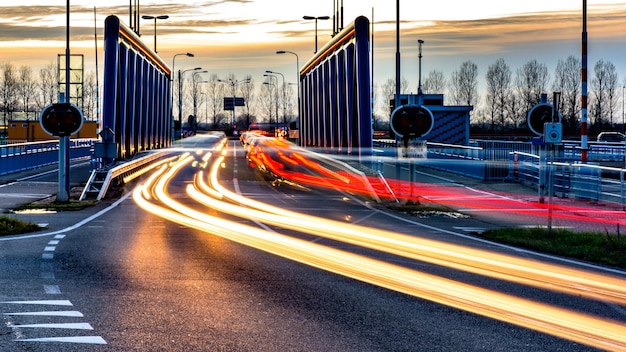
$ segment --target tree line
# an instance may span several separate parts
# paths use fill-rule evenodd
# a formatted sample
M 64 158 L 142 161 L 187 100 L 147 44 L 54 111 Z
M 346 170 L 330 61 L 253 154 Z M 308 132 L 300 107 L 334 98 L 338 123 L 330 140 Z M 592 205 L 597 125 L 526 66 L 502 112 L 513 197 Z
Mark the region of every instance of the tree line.
M 542 93 L 561 92 L 560 103 L 564 133 L 573 134 L 580 130 L 581 90 L 580 59 L 572 55 L 558 61 L 555 70 L 551 75 L 546 65 L 534 59 L 514 70 L 501 58 L 489 65 L 484 77 L 483 97 L 479 92 L 479 67 L 470 60 L 464 62 L 447 78 L 441 71 L 433 70 L 426 75 L 421 90 L 426 94 L 445 94 L 446 105 L 470 105 L 475 107 L 470 120 L 474 127 L 486 132 L 499 133 L 514 133 L 527 131 L 526 116 L 531 107 L 540 102 Z M 187 124 L 199 124 L 208 128 L 223 128 L 231 124 L 231 111 L 224 111 L 223 97 L 242 96 L 247 104 L 236 109 L 236 128 L 245 128 L 253 122 L 291 123 L 297 115 L 297 100 L 293 85 L 266 77 L 259 85 L 250 74 L 239 81 L 233 73 L 222 79 L 203 70 L 184 77 L 181 93 L 177 81 L 172 82 L 172 113 L 175 119 L 180 115 Z M 33 120 L 39 118 L 39 112 L 46 106 L 59 100 L 59 71 L 55 63 L 51 63 L 41 68 L 37 76 L 29 66 L 17 67 L 9 62 L 0 65 L 0 108 L 2 112 L 2 124 L 7 125 L 8 120 L 17 119 Z M 588 118 L 590 133 L 617 128 L 623 121 L 622 111 L 618 112 L 620 99 L 619 88 L 625 89 L 626 81 L 620 86 L 615 65 L 609 61 L 598 60 L 589 71 Z M 87 72 L 83 82 L 81 107 L 87 120 L 97 120 L 97 92 L 95 72 Z M 395 79 L 389 79 L 376 91 L 375 100 L 382 96 L 382 104 L 378 104 L 380 113 L 373 116 L 375 129 L 384 129 L 391 113 L 388 98 L 395 93 Z M 404 94 L 409 92 L 409 82 L 403 77 L 400 90 Z M 179 114 L 179 94 L 183 113 Z
M 554 72 L 550 74 L 546 65 L 534 59 L 513 70 L 502 57 L 489 65 L 484 77 L 484 96 L 480 95 L 478 88 L 479 69 L 473 61 L 465 61 L 447 79 L 441 71 L 433 70 L 426 75 L 422 85 L 422 91 L 426 94 L 446 93 L 447 105 L 471 105 L 475 107 L 471 115 L 471 122 L 473 126 L 483 131 L 495 133 L 515 133 L 528 131 L 526 124 L 527 114 L 530 109 L 541 101 L 541 94 L 546 93 L 551 103 L 553 92 L 561 92 L 559 103 L 564 132 L 570 134 L 578 133 L 580 129 L 581 99 L 581 61 L 573 54 L 564 59 L 559 59 Z M 596 133 L 601 130 L 609 129 L 624 128 L 622 111 L 619 112 L 620 90 L 626 86 L 626 79 L 620 86 L 615 65 L 609 61 L 599 59 L 589 71 L 588 92 L 588 120 L 590 133 Z M 382 87 L 383 96 L 392 96 L 395 92 L 395 79 L 389 79 Z M 404 78 L 400 86 L 403 94 L 409 90 L 407 82 Z

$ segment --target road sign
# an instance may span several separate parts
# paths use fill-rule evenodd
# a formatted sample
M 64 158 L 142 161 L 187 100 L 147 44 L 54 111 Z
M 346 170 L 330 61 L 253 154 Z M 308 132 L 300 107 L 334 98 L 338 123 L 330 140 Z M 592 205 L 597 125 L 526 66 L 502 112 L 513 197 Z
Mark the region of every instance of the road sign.
M 224 97 L 224 110 L 233 110 L 235 106 L 245 106 L 245 101 L 243 97 Z

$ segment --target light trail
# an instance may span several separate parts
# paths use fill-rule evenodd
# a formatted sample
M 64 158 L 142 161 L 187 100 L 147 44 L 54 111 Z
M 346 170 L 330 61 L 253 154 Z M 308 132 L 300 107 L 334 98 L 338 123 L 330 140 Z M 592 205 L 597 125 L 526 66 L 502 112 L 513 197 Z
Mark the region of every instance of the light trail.
M 278 177 L 305 185 L 328 189 L 340 189 L 346 192 L 367 196 L 372 194 L 371 185 L 376 185 L 375 197 L 386 199 L 395 199 L 394 195 L 390 193 L 388 189 L 399 190 L 404 199 L 416 201 L 431 199 L 438 204 L 459 208 L 470 208 L 474 210 L 489 211 L 536 217 L 540 219 L 549 217 L 569 221 L 579 221 L 585 223 L 593 223 L 601 225 L 626 226 L 626 218 L 623 211 L 596 213 L 590 217 L 588 208 L 575 206 L 547 204 L 536 202 L 526 202 L 502 197 L 498 198 L 469 199 L 455 187 L 440 186 L 434 187 L 430 184 L 391 179 L 387 179 L 388 187 L 377 177 L 367 177 L 365 181 L 358 175 L 354 175 L 347 170 L 332 171 L 318 162 L 310 159 L 306 150 L 301 149 L 269 137 L 255 136 L 254 143 L 249 150 L 249 159 L 261 170 L 268 170 Z M 293 167 L 295 160 L 298 167 Z M 272 157 L 276 153 L 276 158 Z
M 485 316 L 589 345 L 610 350 L 626 350 L 626 328 L 623 324 L 512 296 L 439 277 L 348 252 L 212 216 L 180 203 L 168 196 L 166 189 L 177 172 L 194 161 L 194 156 L 184 156 L 167 170 L 163 167 L 134 192 L 133 196 L 138 205 L 148 211 L 175 222 L 217 235 L 277 255 L 338 274 Z M 539 264 L 533 261 L 522 261 L 514 265 L 506 263 L 508 256 L 501 257 L 489 252 L 476 251 L 462 246 L 443 247 L 447 250 L 427 248 L 423 245 L 417 245 L 406 236 L 400 235 L 384 242 L 379 237 L 390 233 L 338 222 L 341 231 L 354 236 L 350 241 L 362 246 L 359 237 L 368 245 L 380 244 L 380 250 L 404 252 L 416 251 L 420 260 L 431 255 L 442 263 L 449 255 L 459 261 L 458 265 L 470 267 L 476 265 L 481 271 L 488 271 L 488 266 L 497 265 L 502 274 L 513 276 L 535 274 L 545 269 L 524 270 L 523 264 Z M 210 175 L 210 185 L 200 186 L 214 188 L 216 193 L 247 206 L 257 206 L 270 214 L 265 219 L 286 221 L 293 215 L 300 225 L 306 222 L 306 228 L 314 229 L 310 221 L 317 218 L 291 212 L 236 196 L 219 185 L 216 176 L 224 157 L 218 157 L 212 164 Z M 622 300 L 624 295 L 622 287 L 612 294 L 616 282 L 598 284 L 605 292 L 595 294 Z M 240 209 L 240 216 L 249 217 L 253 210 L 221 201 L 216 209 L 220 211 Z M 326 220 L 318 230 L 330 231 L 335 224 Z M 560 277 L 560 274 L 550 273 L 560 280 L 566 281 L 575 277 Z M 606 276 L 598 275 L 595 279 L 607 280 Z M 581 282 L 592 287 L 593 282 L 586 282 L 587 278 Z M 466 258 L 470 264 L 465 264 L 459 258 Z M 188 186 L 188 190 L 198 191 L 198 189 Z M 530 281 L 541 281 L 534 276 Z M 479 253 L 488 259 L 476 257 Z M 260 215 L 258 210 L 254 210 L 255 216 Z M 412 250 L 401 249 L 406 245 Z M 552 270 L 562 267 L 552 266 Z M 497 259 L 505 260 L 502 264 Z
M 223 158 L 214 163 L 210 170 L 209 179 L 210 186 L 205 183 L 201 173 L 196 179 L 196 188 L 192 185 L 186 186 L 189 196 L 202 204 L 222 212 L 317 236 L 361 246 L 396 255 L 499 279 L 570 294 L 622 304 L 626 304 L 626 280 L 554 264 L 542 263 L 537 261 L 441 242 L 353 224 L 307 215 L 253 200 L 232 192 L 218 183 L 217 176 Z M 218 194 L 244 206 L 226 203 L 208 196 L 199 190 L 215 189 Z

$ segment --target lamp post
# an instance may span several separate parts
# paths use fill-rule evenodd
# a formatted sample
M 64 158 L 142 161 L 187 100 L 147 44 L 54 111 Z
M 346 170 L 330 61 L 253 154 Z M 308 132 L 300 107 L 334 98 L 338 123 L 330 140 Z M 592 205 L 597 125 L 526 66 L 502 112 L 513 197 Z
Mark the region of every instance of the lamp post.
M 203 68 L 199 67 L 196 67 L 196 68 L 184 70 L 181 73 L 181 70 L 178 71 L 178 88 L 179 108 L 179 112 L 178 110 L 179 116 L 179 121 L 181 129 L 181 138 L 182 136 L 182 85 L 182 78 L 185 72 L 192 71 L 200 70 Z
M 173 61 L 172 66 L 172 73 L 176 72 L 175 69 L 175 60 L 177 56 L 181 56 L 194 57 L 193 53 L 186 52 L 188 53 L 179 53 L 174 55 L 172 61 Z M 171 84 L 171 96 L 170 113 L 172 120 L 173 118 L 173 110 L 174 100 L 173 94 L 174 86 L 175 85 Z M 174 138 L 174 134 L 175 130 L 172 122 L 172 130 L 174 130 L 174 131 L 171 136 L 171 141 L 173 144 Z M 172 78 L 169 80 L 173 82 L 173 79 Z
M 318 20 L 327 20 L 331 17 L 327 16 L 303 16 L 303 19 L 306 20 L 314 20 L 315 22 L 315 49 L 314 54 L 317 53 L 318 43 Z
M 269 85 L 273 85 L 275 88 L 275 94 L 276 114 L 276 119 L 278 122 L 278 96 L 277 91 L 278 87 L 277 85 L 278 81 L 277 76 L 271 74 L 267 74 L 263 75 L 266 77 L 270 77 L 277 80 L 275 85 L 273 82 L 264 82 L 263 84 Z M 270 129 L 271 127 L 271 111 L 270 113 Z
M 418 75 L 419 73 L 418 84 L 418 95 L 422 96 L 422 79 L 421 81 L 422 75 L 422 46 L 424 42 L 423 40 L 419 39 L 418 42 L 419 53 L 418 54 L 419 66 L 419 70 Z
M 299 122 L 300 114 L 300 85 L 299 58 L 297 54 L 291 51 L 281 50 L 280 51 L 276 51 L 276 54 L 286 54 L 286 53 L 294 55 L 296 58 L 296 68 L 297 100 L 297 108 L 298 112 L 297 119 L 297 127 L 299 130 L 300 126 L 300 120 Z
M 282 80 L 282 86 L 281 84 L 282 94 L 282 103 L 283 121 L 283 125 L 286 125 L 285 106 L 286 102 L 285 101 L 285 81 L 284 76 L 282 73 L 276 72 L 269 70 L 264 71 L 269 74 L 271 74 L 280 75 Z M 277 124 L 278 122 L 278 114 L 276 117 L 277 119 Z M 285 128 L 285 126 L 282 127 Z
M 164 20 L 169 18 L 169 16 L 167 15 L 152 16 L 148 15 L 143 15 L 142 18 L 147 20 L 154 19 L 154 50 L 156 54 L 157 52 L 157 47 L 156 45 L 157 41 L 156 36 L 157 38 L 157 30 L 156 32 L 157 26 L 157 19 Z

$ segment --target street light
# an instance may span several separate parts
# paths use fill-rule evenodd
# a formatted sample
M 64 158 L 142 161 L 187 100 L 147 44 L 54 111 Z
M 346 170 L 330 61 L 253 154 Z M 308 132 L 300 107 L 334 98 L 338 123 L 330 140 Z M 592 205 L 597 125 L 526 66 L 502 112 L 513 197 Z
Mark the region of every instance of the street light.
M 154 50 L 156 54 L 157 52 L 157 47 L 156 45 L 157 41 L 156 36 L 157 38 L 157 30 L 156 32 L 157 26 L 157 19 L 164 20 L 169 18 L 169 16 L 167 15 L 152 16 L 148 15 L 143 15 L 142 18 L 147 20 L 154 19 Z
M 297 107 L 298 111 L 297 122 L 297 127 L 299 130 L 300 126 L 300 120 L 299 122 L 300 114 L 300 79 L 299 74 L 300 76 L 299 67 L 299 58 L 297 54 L 291 51 L 281 50 L 280 51 L 276 51 L 276 54 L 286 54 L 286 53 L 294 55 L 296 58 L 296 68 L 297 100 Z
M 315 49 L 314 54 L 317 53 L 318 43 L 318 20 L 327 20 L 331 17 L 327 16 L 303 16 L 303 19 L 306 20 L 315 20 Z
M 285 83 L 284 76 L 282 73 L 276 72 L 269 70 L 264 71 L 269 74 L 276 74 L 281 76 L 282 80 L 282 86 L 281 84 L 282 92 L 282 96 L 283 104 L 282 108 L 283 114 L 283 125 L 286 125 L 285 106 Z M 276 117 L 277 119 L 277 124 L 278 122 L 278 114 Z
M 422 79 L 421 81 L 422 75 L 422 45 L 424 44 L 424 40 L 418 39 L 419 55 L 418 53 L 419 66 L 419 70 L 418 89 L 418 95 L 422 96 Z
M 196 68 L 184 70 L 181 73 L 181 70 L 178 71 L 178 88 L 179 108 L 179 112 L 178 110 L 179 116 L 179 121 L 181 129 L 181 138 L 182 136 L 182 93 L 181 95 L 182 87 L 182 78 L 185 72 L 201 70 L 203 68 L 199 67 L 196 67 Z
M 173 61 L 172 66 L 172 73 L 176 72 L 175 69 L 175 60 L 177 56 L 181 56 L 194 57 L 193 53 L 186 52 L 188 53 L 179 53 L 174 55 L 172 61 Z M 173 117 L 173 107 L 174 103 L 173 98 L 174 100 L 173 94 L 174 86 L 175 85 L 171 84 L 171 94 L 170 115 L 172 119 Z M 174 135 L 175 129 L 172 121 L 172 130 L 173 130 L 171 138 L 173 143 L 174 139 Z M 173 78 L 170 78 L 170 81 L 173 82 Z
M 275 82 L 263 82 L 263 84 L 272 85 L 276 89 L 274 92 L 274 98 L 276 105 L 276 122 L 278 122 L 278 77 L 275 76 L 271 74 L 265 74 L 262 76 L 269 77 L 276 79 L 276 84 L 273 83 Z M 272 113 L 270 110 L 270 130 L 272 127 Z M 274 129 L 274 132 L 276 132 L 276 129 Z

